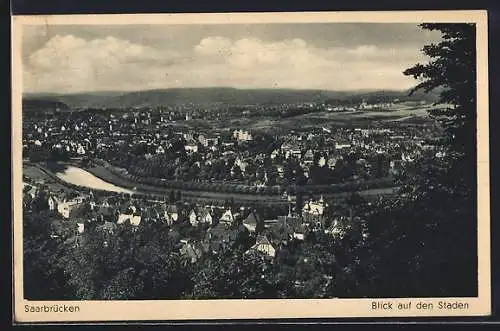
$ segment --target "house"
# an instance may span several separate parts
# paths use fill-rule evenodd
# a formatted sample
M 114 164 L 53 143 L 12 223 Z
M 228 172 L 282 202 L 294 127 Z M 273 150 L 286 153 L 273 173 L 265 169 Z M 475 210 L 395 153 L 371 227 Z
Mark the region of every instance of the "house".
M 275 243 L 288 243 L 294 236 L 295 228 L 300 225 L 300 220 L 298 217 L 278 216 L 277 222 L 273 224 L 269 227 L 268 231 L 272 236 Z
M 256 243 L 246 252 L 253 251 L 257 251 L 262 253 L 270 257 L 275 257 L 276 253 L 276 250 L 266 236 L 258 236 L 256 240 Z
M 233 137 L 239 141 L 249 141 L 253 139 L 252 135 L 247 131 L 241 130 L 234 130 L 233 133 Z
M 58 202 L 59 200 L 55 197 L 50 195 L 47 201 L 49 209 L 50 210 L 55 210 L 57 208 Z M 33 195 L 32 198 L 34 198 Z
M 208 147 L 208 139 L 202 134 L 201 133 L 198 137 L 198 139 L 199 143 L 205 147 Z
M 213 221 L 213 218 L 211 214 L 207 209 L 203 207 L 198 207 L 200 208 L 192 209 L 188 216 L 189 222 L 190 222 L 192 226 L 196 227 L 200 224 L 209 224 L 211 225 Z
M 330 169 L 333 169 L 336 165 L 339 159 L 339 158 L 332 156 L 328 159 L 327 164 Z
M 248 229 L 249 233 L 253 233 L 260 230 L 261 225 L 263 225 L 261 222 L 260 216 L 253 211 L 243 220 L 243 226 Z
M 296 148 L 293 144 L 289 142 L 286 142 L 282 144 L 280 148 L 282 152 L 287 152 L 292 150 Z
M 299 240 L 303 241 L 307 235 L 309 231 L 305 225 L 302 224 L 296 228 L 295 229 L 293 235 L 294 238 Z
M 84 232 L 85 228 L 85 224 L 80 222 L 78 223 L 77 224 L 77 232 L 80 234 Z
M 321 197 L 319 201 L 313 201 L 312 199 L 308 202 L 305 203 L 303 208 L 302 213 L 304 217 L 311 216 L 315 217 L 319 217 L 323 216 L 325 209 L 328 205 L 324 200 L 322 194 Z
M 76 152 L 78 153 L 76 154 L 83 155 L 86 153 L 86 152 L 84 148 L 81 144 L 79 144 Z
M 171 224 L 177 222 L 179 218 L 178 210 L 176 205 L 172 204 L 173 205 L 168 205 L 165 211 L 165 218 L 167 219 L 167 223 Z
M 120 213 L 118 216 L 117 224 L 123 224 L 127 222 L 131 222 L 129 223 L 134 226 L 139 226 L 140 222 L 141 222 L 142 216 L 136 213 L 126 214 Z
M 210 212 L 210 211 L 203 207 L 199 207 L 201 208 L 198 208 L 198 212 L 197 214 L 199 223 L 212 225 L 213 221 L 213 218 Z
M 205 241 L 209 246 L 209 250 L 216 253 L 221 250 L 227 249 L 232 247 L 237 240 L 238 236 L 241 232 L 247 230 L 242 226 L 235 228 L 229 228 L 225 223 L 220 223 L 215 226 L 208 229 L 206 234 Z
M 197 226 L 198 224 L 198 217 L 195 210 L 193 209 L 189 212 L 188 219 L 192 226 Z
M 236 166 L 240 168 L 243 173 L 244 173 L 248 165 L 248 164 L 249 163 L 245 162 L 238 157 L 238 159 L 237 157 L 234 163 L 234 166 Z
M 280 150 L 276 149 L 272 151 L 270 155 L 271 160 L 272 159 L 274 159 L 279 155 L 279 151 Z
M 234 222 L 234 216 L 231 210 L 232 209 L 227 209 L 223 214 L 220 219 L 219 221 L 224 223 L 228 223 L 230 224 Z
M 304 159 L 307 161 L 312 161 L 314 157 L 313 151 L 310 149 L 308 150 L 304 153 Z
M 165 151 L 164 147 L 160 145 L 160 147 L 159 145 L 156 149 L 156 153 L 159 154 L 164 154 L 165 152 Z
M 186 151 L 190 153 L 194 153 L 198 152 L 198 145 L 194 143 L 189 143 L 184 146 Z
M 263 221 L 264 230 L 265 229 L 266 229 L 270 228 L 276 224 L 277 224 L 278 220 L 276 219 L 267 219 Z
M 78 197 L 68 201 L 61 201 L 57 203 L 57 210 L 64 218 L 68 218 L 74 214 L 82 208 L 84 204 L 84 198 L 82 197 Z

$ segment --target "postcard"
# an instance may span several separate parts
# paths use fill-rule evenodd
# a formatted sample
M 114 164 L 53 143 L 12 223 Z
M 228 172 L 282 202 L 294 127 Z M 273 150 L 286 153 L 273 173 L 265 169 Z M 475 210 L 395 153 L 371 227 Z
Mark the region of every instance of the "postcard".
M 21 322 L 213 321 L 282 319 L 477 316 L 491 314 L 488 105 L 488 47 L 486 11 L 383 11 L 377 12 L 320 12 L 13 16 L 12 142 L 14 321 Z

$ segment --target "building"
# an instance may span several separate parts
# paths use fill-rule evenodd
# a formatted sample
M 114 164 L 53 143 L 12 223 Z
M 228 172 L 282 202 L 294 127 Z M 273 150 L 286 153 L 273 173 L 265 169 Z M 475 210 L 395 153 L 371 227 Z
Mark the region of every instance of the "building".
M 68 201 L 63 201 L 57 202 L 57 211 L 65 218 L 69 218 L 75 213 L 83 207 L 85 201 L 85 197 L 78 197 Z
M 239 141 L 248 141 L 253 140 L 253 138 L 251 134 L 247 131 L 241 130 L 234 130 L 233 133 L 233 137 Z
M 185 145 L 185 150 L 190 153 L 194 153 L 198 152 L 198 145 L 194 143 L 190 143 Z
M 232 209 L 227 209 L 223 214 L 220 219 L 220 222 L 227 223 L 231 224 L 232 223 L 235 221 L 234 216 L 231 210 Z
M 163 210 L 164 215 L 163 215 L 168 225 L 172 225 L 174 223 L 178 221 L 179 217 L 178 211 L 176 205 L 169 205 Z
M 127 222 L 131 222 L 129 223 L 134 226 L 139 226 L 140 223 L 142 218 L 140 214 L 134 206 L 128 206 L 130 207 L 126 208 L 125 212 L 119 213 L 117 221 L 117 224 L 123 224 Z
M 243 220 L 243 226 L 251 233 L 253 233 L 259 231 L 262 224 L 261 220 L 259 215 L 253 211 Z
M 188 218 L 191 225 L 195 227 L 199 225 L 200 224 L 207 224 L 211 225 L 213 222 L 213 218 L 211 214 L 206 208 L 201 207 L 196 209 L 192 209 L 190 213 L 189 214 Z
M 303 207 L 303 214 L 309 214 L 318 216 L 322 216 L 324 213 L 325 208 L 329 205 L 324 201 L 323 197 L 322 195 L 318 201 L 313 201 L 312 199 L 305 203 Z
M 322 195 L 320 200 L 316 201 L 310 200 L 304 204 L 302 211 L 302 215 L 305 223 L 313 223 L 314 225 L 321 226 L 324 219 L 324 215 L 325 209 L 329 206 L 324 200 Z
M 256 243 L 246 252 L 253 251 L 257 251 L 262 253 L 270 257 L 275 257 L 276 253 L 276 250 L 266 236 L 258 236 L 256 240 Z
M 165 152 L 165 151 L 164 147 L 160 145 L 160 146 L 157 147 L 156 152 L 158 154 L 164 154 Z

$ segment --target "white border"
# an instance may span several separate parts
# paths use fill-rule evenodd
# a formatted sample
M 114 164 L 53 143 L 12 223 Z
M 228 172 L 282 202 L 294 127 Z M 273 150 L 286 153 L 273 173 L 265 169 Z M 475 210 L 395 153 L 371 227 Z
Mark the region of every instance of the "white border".
M 14 321 L 19 322 L 119 321 L 156 320 L 184 320 L 305 318 L 356 317 L 467 316 L 483 316 L 491 313 L 489 182 L 488 77 L 487 11 L 413 11 L 395 12 L 330 12 L 183 14 L 145 14 L 18 16 L 12 17 L 12 67 L 13 71 L 12 92 L 13 115 L 12 120 L 12 155 L 14 254 L 13 266 L 14 276 Z M 479 296 L 475 298 L 446 298 L 447 302 L 456 300 L 469 303 L 470 307 L 467 311 L 429 311 L 412 309 L 404 311 L 375 311 L 371 309 L 371 301 L 406 302 L 410 299 L 415 304 L 420 301 L 437 304 L 440 298 L 363 299 L 261 300 L 213 300 L 117 301 L 29 302 L 23 299 L 22 277 L 23 273 L 22 210 L 22 110 L 21 106 L 22 84 L 21 38 L 23 25 L 70 25 L 117 24 L 129 25 L 138 24 L 194 24 L 313 23 L 321 22 L 410 23 L 435 22 L 445 23 L 458 22 L 477 23 L 477 77 L 478 199 L 478 274 Z M 79 305 L 80 313 L 25 313 L 24 304 L 54 304 Z

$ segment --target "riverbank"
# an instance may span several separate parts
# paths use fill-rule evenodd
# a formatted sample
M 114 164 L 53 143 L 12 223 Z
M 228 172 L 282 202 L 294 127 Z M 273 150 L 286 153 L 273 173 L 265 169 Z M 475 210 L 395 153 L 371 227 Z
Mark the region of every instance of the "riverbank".
M 58 184 L 65 183 L 72 188 L 92 189 L 118 193 L 128 193 L 135 196 L 142 196 L 161 197 L 168 196 L 172 190 L 181 192 L 183 199 L 201 201 L 220 201 L 233 200 L 236 202 L 277 204 L 284 205 L 289 202 L 280 195 L 267 195 L 236 193 L 215 192 L 194 190 L 176 189 L 165 188 L 141 183 L 136 183 L 132 182 L 128 179 L 122 178 L 103 167 L 98 166 L 90 167 L 84 167 L 78 166 L 74 163 L 68 162 L 68 163 L 56 165 L 57 172 L 53 172 L 39 164 L 30 164 L 30 166 L 39 168 L 45 173 L 54 179 L 58 179 Z M 388 187 L 384 188 L 376 188 L 356 191 L 355 192 L 368 199 L 376 197 L 380 195 L 389 195 L 394 194 L 395 187 Z M 322 194 L 326 198 L 345 198 L 352 194 L 353 191 L 345 191 L 347 192 L 327 193 Z M 68 172 L 69 169 L 69 175 L 60 175 Z

